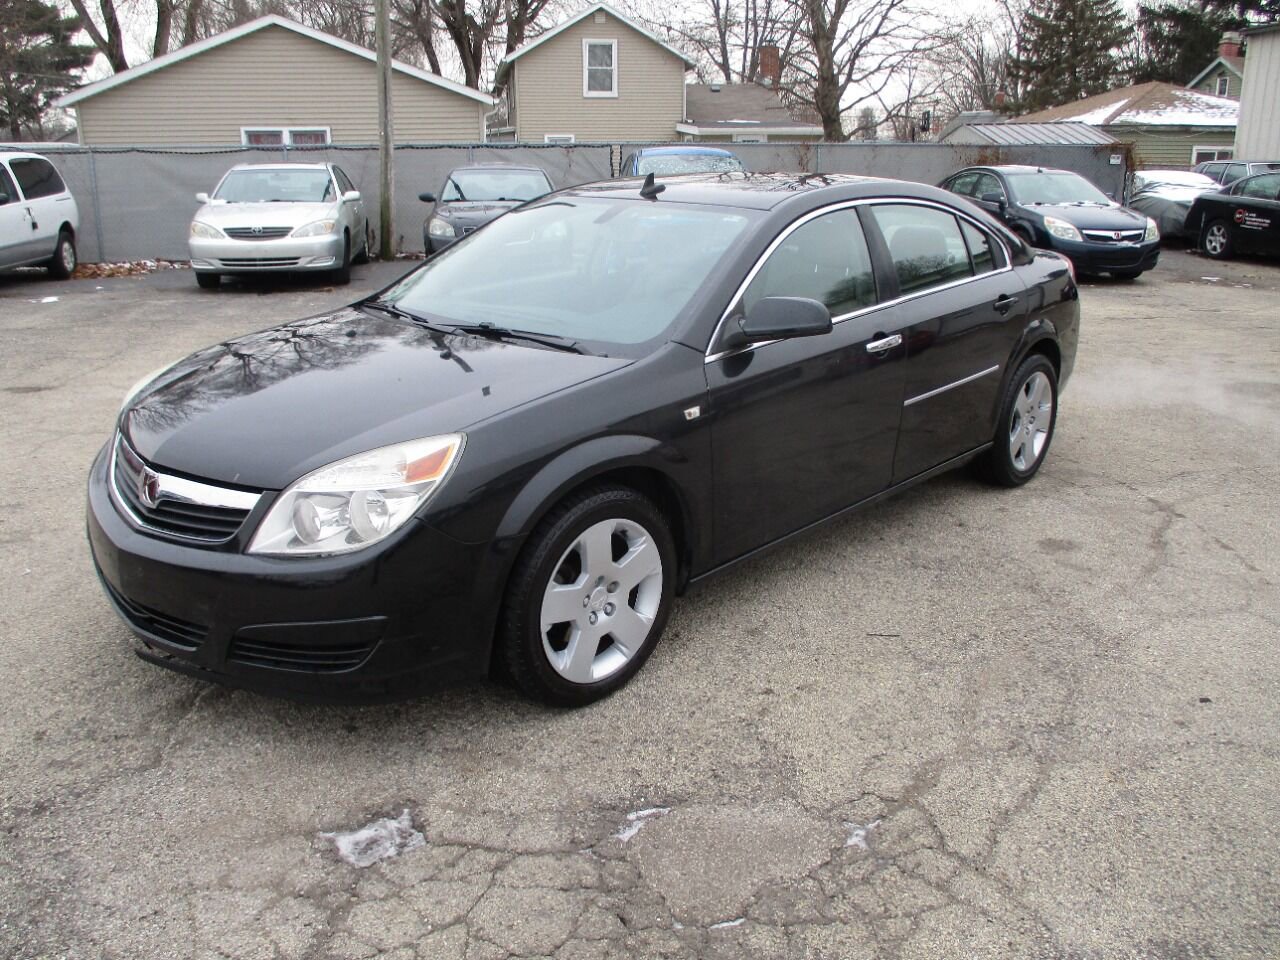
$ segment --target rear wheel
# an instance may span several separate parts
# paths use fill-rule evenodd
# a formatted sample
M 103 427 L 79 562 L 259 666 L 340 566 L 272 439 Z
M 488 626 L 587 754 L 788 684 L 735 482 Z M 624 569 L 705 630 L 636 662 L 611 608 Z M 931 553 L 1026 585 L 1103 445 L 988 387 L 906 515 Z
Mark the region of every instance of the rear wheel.
M 656 645 L 668 618 L 675 578 L 675 547 L 665 517 L 652 502 L 631 488 L 606 485 L 575 494 L 553 509 L 531 536 L 509 582 L 498 639 L 500 663 L 519 688 L 529 696 L 560 706 L 581 706 L 599 699 L 621 687 L 639 670 Z
M 1006 386 L 993 445 L 977 462 L 978 470 L 985 479 L 997 485 L 1011 487 L 1023 485 L 1037 473 L 1047 454 L 1056 424 L 1057 379 L 1053 364 L 1042 354 L 1033 354 L 1024 360 Z
M 1232 254 L 1232 246 L 1229 228 L 1225 220 L 1214 220 L 1205 227 L 1201 243 L 1203 251 L 1210 257 L 1216 259 L 1228 259 Z
M 68 279 L 73 275 L 78 263 L 77 253 L 73 236 L 70 230 L 65 227 L 59 232 L 54 255 L 49 262 L 49 270 L 53 277 L 60 279 Z
M 195 275 L 198 286 L 202 289 L 215 289 L 219 288 L 221 281 L 221 275 L 217 273 L 203 272 L 196 272 Z
M 360 251 L 354 258 L 353 263 L 358 264 L 366 264 L 370 261 L 374 244 L 371 225 L 366 221 L 362 246 Z

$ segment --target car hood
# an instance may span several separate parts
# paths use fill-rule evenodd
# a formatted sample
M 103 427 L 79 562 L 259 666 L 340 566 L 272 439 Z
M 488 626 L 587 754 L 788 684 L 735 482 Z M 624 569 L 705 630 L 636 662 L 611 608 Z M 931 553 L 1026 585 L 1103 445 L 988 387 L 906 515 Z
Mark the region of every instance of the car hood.
M 280 489 L 322 465 L 386 444 L 462 430 L 486 418 L 627 365 L 630 360 L 583 355 L 465 336 L 444 335 L 409 321 L 352 308 L 347 309 L 269 329 L 210 347 L 179 361 L 145 387 L 129 404 L 120 425 L 134 448 L 144 459 L 165 469 L 203 479 L 264 489 Z
M 338 209 L 337 203 L 283 202 L 241 203 L 213 203 L 203 204 L 192 218 L 222 229 L 229 227 L 278 226 L 296 227 L 318 220 L 336 218 Z
M 1038 214 L 1051 216 L 1067 221 L 1078 228 L 1104 230 L 1124 230 L 1145 229 L 1147 217 L 1127 208 L 1116 205 L 1104 207 L 1100 206 L 1085 206 L 1073 204 L 1039 204 L 1025 206 L 1024 209 Z

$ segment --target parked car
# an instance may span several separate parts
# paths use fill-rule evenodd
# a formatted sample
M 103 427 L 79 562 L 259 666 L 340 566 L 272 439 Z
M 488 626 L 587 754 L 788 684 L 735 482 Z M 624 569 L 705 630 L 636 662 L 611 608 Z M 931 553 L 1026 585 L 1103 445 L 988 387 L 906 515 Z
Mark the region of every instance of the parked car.
M 1216 259 L 1227 259 L 1239 254 L 1280 255 L 1280 171 L 1255 175 L 1239 180 L 1220 192 L 1201 195 L 1194 201 L 1186 218 L 1185 233 L 1189 242 L 1196 242 L 1207 255 Z
M 740 159 L 730 152 L 720 148 L 692 145 L 643 148 L 630 154 L 623 160 L 619 173 L 621 177 L 644 176 L 652 173 L 658 176 L 675 175 L 689 173 L 730 173 L 741 172 L 745 169 Z
M 28 153 L 4 151 L 0 153 L 0 269 L 28 266 L 47 266 L 53 276 L 63 279 L 70 277 L 77 266 L 76 236 L 79 226 L 78 206 L 53 164 L 43 157 Z
M 1154 219 L 1163 238 L 1182 237 L 1186 217 L 1192 203 L 1200 194 L 1218 191 L 1220 185 L 1202 174 L 1179 170 L 1145 170 L 1134 173 L 1128 207 Z
M 1010 165 L 966 168 L 943 181 L 943 188 L 968 198 L 1004 222 L 1012 230 L 1033 246 L 1057 251 L 1070 259 L 1079 273 L 1106 273 L 1120 279 L 1133 279 L 1156 266 L 1159 253 L 1159 231 L 1154 219 L 1119 205 L 1082 176 L 1070 171 L 1038 167 Z
M 1059 397 L 1076 357 L 1079 299 L 1068 260 L 1032 247 L 964 202 L 932 186 L 848 176 L 732 175 L 684 176 L 660 185 L 615 181 L 563 190 L 513 210 L 379 293 L 341 309 L 209 347 L 140 382 L 125 398 L 113 434 L 95 460 L 89 481 L 88 540 L 108 598 L 137 637 L 143 659 L 204 679 L 299 697 L 376 700 L 499 669 L 528 694 L 558 704 L 584 704 L 620 688 L 654 650 L 678 592 L 776 543 L 970 461 L 993 483 L 1014 488 L 1034 478 L 1052 443 Z
M 201 288 L 217 288 L 223 275 L 247 274 L 267 272 L 323 271 L 339 284 L 349 283 L 351 264 L 367 262 L 373 240 L 362 197 L 344 171 L 332 163 L 239 164 L 226 173 L 212 194 L 197 193 L 196 198 L 201 204 L 190 225 L 189 242 L 191 265 Z
M 509 164 L 484 164 L 456 168 L 448 174 L 439 193 L 420 193 L 419 200 L 435 205 L 423 224 L 424 249 L 428 254 L 437 252 L 522 203 L 551 192 L 553 187 L 545 172 L 538 167 Z
M 1206 176 L 1223 185 L 1229 185 L 1244 177 L 1269 172 L 1280 171 L 1280 161 L 1248 161 L 1233 160 L 1229 161 L 1206 161 L 1196 165 L 1193 170 Z

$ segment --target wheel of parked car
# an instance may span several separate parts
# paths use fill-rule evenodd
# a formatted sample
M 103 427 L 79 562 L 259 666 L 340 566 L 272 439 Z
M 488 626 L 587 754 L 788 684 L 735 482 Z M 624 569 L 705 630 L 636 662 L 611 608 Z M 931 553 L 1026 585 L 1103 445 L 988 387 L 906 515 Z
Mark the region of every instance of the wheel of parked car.
M 341 265 L 333 271 L 332 279 L 335 284 L 340 285 L 345 285 L 350 283 L 352 258 L 351 243 L 349 234 L 344 234 L 343 252 Z
M 1115 270 L 1111 271 L 1111 275 L 1116 279 L 1129 281 L 1137 279 L 1144 271 L 1140 270 Z
M 1205 227 L 1202 237 L 1202 248 L 1209 257 L 1216 259 L 1228 259 L 1232 253 L 1232 246 L 1229 226 L 1226 221 L 1218 219 L 1211 222 Z
M 49 262 L 49 268 L 52 275 L 59 279 L 66 279 L 72 276 L 78 263 L 76 247 L 72 233 L 64 227 L 59 234 L 54 256 Z
M 1052 439 L 1057 413 L 1057 377 L 1052 363 L 1042 354 L 1033 354 L 1024 360 L 1006 386 L 993 445 L 979 461 L 979 469 L 985 478 L 998 485 L 1012 487 L 1024 484 L 1034 476 L 1043 462 Z
M 652 502 L 633 489 L 607 485 L 574 495 L 552 510 L 533 533 L 512 574 L 503 610 L 499 642 L 501 664 L 519 687 L 529 695 L 557 705 L 572 706 L 590 703 L 618 689 L 640 668 L 657 643 L 669 614 L 675 579 L 675 549 L 666 518 Z
M 220 286 L 221 278 L 220 274 L 205 272 L 195 272 L 196 280 L 199 287 L 203 289 L 216 289 Z
M 370 261 L 374 244 L 372 228 L 370 224 L 366 222 L 361 249 L 352 262 L 356 264 L 366 264 Z

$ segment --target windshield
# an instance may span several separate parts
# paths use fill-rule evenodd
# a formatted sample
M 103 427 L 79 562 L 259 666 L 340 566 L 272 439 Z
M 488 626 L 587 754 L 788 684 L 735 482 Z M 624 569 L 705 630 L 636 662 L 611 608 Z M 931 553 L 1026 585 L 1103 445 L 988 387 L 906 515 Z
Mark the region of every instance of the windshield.
M 649 156 L 642 156 L 638 159 L 636 174 L 641 175 L 652 173 L 659 175 L 670 175 L 700 172 L 722 173 L 729 172 L 742 172 L 744 168 L 741 162 L 735 156 L 687 154 L 661 154 Z
M 326 202 L 334 200 L 334 189 L 329 173 L 324 169 L 243 169 L 229 172 L 215 192 L 214 198 L 232 203 L 273 202 Z
M 664 334 L 747 225 L 751 212 L 638 200 L 610 200 L 576 197 L 555 199 L 513 211 L 444 251 L 392 288 L 383 298 L 434 323 L 470 325 L 488 323 L 500 327 L 561 337 L 586 344 L 641 344 Z
M 1024 204 L 1067 204 L 1080 203 L 1110 205 L 1109 198 L 1081 176 L 1067 172 L 1022 174 L 1007 175 L 1014 201 Z
M 458 170 L 450 174 L 442 193 L 442 202 L 461 201 L 529 201 L 550 192 L 552 188 L 546 176 L 540 171 L 492 171 Z

